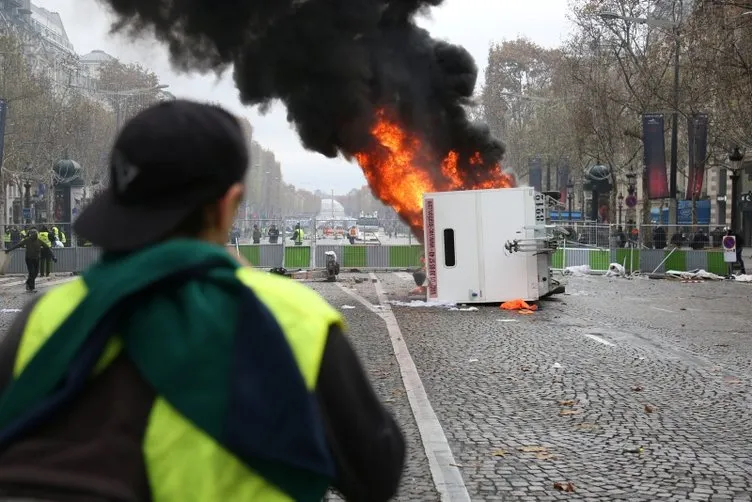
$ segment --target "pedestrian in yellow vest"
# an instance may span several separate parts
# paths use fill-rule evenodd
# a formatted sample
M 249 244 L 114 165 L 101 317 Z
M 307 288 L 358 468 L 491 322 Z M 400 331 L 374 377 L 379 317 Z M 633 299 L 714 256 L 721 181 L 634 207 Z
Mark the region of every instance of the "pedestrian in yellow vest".
M 232 115 L 216 106 L 176 100 L 155 105 L 136 115 L 121 129 L 110 159 L 110 187 L 82 212 L 75 223 L 75 233 L 103 250 L 102 258 L 75 280 L 53 289 L 23 310 L 0 344 L 0 495 L 10 499 L 196 502 L 319 502 L 330 485 L 336 487 L 348 500 L 384 502 L 396 493 L 404 459 L 404 440 L 396 423 L 378 401 L 345 335 L 342 316 L 311 289 L 297 282 L 246 267 L 224 249 L 238 206 L 244 199 L 244 177 L 249 161 L 243 129 Z

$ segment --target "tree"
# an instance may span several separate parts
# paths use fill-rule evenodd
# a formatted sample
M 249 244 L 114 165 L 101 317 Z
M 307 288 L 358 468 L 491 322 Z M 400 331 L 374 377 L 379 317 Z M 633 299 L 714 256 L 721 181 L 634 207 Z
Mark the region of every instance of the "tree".
M 156 74 L 138 64 L 125 64 L 116 59 L 103 64 L 99 71 L 99 90 L 101 94 L 110 104 L 115 111 L 118 128 L 129 118 L 158 101 L 159 80 Z

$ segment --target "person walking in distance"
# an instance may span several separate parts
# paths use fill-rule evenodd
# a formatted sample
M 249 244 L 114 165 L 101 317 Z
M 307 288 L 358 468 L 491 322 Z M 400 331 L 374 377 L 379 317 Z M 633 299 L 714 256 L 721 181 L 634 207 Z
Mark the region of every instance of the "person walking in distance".
M 32 292 L 36 292 L 36 279 L 40 270 L 40 261 L 44 252 L 50 252 L 50 248 L 39 238 L 38 233 L 36 229 L 31 229 L 28 233 L 27 237 L 5 251 L 7 254 L 20 247 L 25 247 L 25 261 L 28 273 L 26 284 L 26 290 Z
M 52 289 L 24 308 L 0 343 L 0 499 L 63 501 L 197 501 L 320 502 L 330 485 L 350 501 L 385 502 L 396 493 L 404 463 L 405 443 L 398 425 L 378 400 L 345 334 L 341 313 L 304 284 L 248 267 L 224 247 L 239 205 L 245 198 L 243 186 L 249 161 L 244 129 L 235 117 L 219 107 L 175 99 L 146 108 L 124 125 L 114 144 L 110 162 L 110 186 L 77 217 L 73 230 L 103 251 L 100 260 L 75 279 Z

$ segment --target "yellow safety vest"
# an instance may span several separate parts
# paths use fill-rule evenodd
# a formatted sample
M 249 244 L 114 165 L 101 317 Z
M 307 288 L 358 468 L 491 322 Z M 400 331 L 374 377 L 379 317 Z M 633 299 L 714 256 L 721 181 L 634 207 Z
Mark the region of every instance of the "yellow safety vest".
M 196 502 L 235 501 L 294 502 L 290 497 L 249 468 L 204 432 L 188 421 L 165 400 L 157 395 L 151 411 L 142 448 L 153 502 Z M 249 268 L 240 268 L 237 274 L 239 279 L 251 288 L 259 299 L 275 317 L 288 342 L 309 392 L 315 389 L 329 329 L 332 324 L 344 325 L 341 315 L 316 293 L 295 281 Z M 18 376 L 40 348 L 84 299 L 88 293 L 84 279 L 79 278 L 51 290 L 41 298 L 30 314 L 16 356 L 14 375 Z M 94 372 L 99 373 L 113 361 L 122 348 L 121 342 L 115 337 L 110 342 Z
M 38 236 L 40 240 L 44 243 L 49 247 L 51 246 L 51 241 L 50 243 L 48 232 L 39 232 Z
M 58 239 L 62 244 L 66 244 L 66 237 L 64 232 L 56 227 L 52 227 L 52 232 L 56 235 Z
M 11 236 L 10 232 L 5 232 L 3 237 L 3 241 L 7 243 L 11 242 Z

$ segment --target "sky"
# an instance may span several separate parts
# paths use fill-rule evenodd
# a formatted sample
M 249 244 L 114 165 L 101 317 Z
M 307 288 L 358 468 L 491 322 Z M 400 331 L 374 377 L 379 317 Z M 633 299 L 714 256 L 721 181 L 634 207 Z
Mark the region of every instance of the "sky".
M 254 139 L 266 148 L 272 150 L 281 163 L 284 180 L 302 189 L 331 191 L 342 194 L 367 184 L 359 167 L 342 159 L 329 159 L 302 147 L 295 132 L 287 122 L 285 108 L 278 103 L 263 116 L 255 109 L 241 105 L 229 74 L 219 79 L 214 75 L 178 74 L 170 67 L 166 51 L 154 39 L 137 42 L 108 33 L 111 21 L 108 11 L 95 0 L 32 0 L 38 5 L 61 15 L 69 38 L 80 55 L 95 49 L 103 50 L 127 63 L 138 62 L 156 72 L 162 83 L 171 86 L 167 90 L 177 97 L 217 102 L 239 115 L 247 117 L 254 126 Z M 464 46 L 474 57 L 479 68 L 479 84 L 486 65 L 488 49 L 491 43 L 524 36 L 541 45 L 551 47 L 559 45 L 567 36 L 569 23 L 566 18 L 568 1 L 564 0 L 445 0 L 441 6 L 431 10 L 428 18 L 421 18 L 419 24 L 430 31 L 434 37 Z

